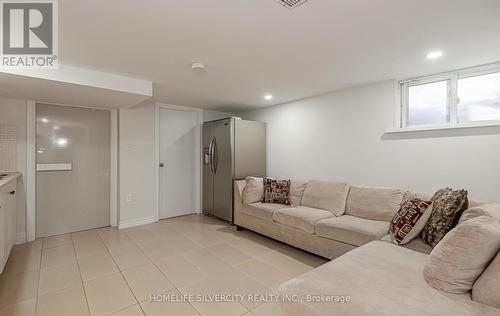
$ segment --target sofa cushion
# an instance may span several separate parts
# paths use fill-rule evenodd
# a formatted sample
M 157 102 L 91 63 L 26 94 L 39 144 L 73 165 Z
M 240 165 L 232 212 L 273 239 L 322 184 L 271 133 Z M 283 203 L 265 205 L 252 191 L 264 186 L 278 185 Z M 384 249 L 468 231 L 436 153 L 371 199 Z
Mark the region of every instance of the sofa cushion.
M 296 207 L 300 205 L 301 203 L 304 191 L 307 185 L 307 181 L 291 180 L 290 186 L 289 199 L 290 203 L 292 207 Z
M 351 245 L 360 246 L 372 240 L 378 240 L 384 237 L 388 233 L 389 223 L 382 221 L 378 221 L 360 218 L 348 215 L 343 215 L 343 216 L 324 219 L 316 223 L 315 231 L 318 236 L 343 242 Z
M 290 183 L 290 179 L 285 179 L 279 180 L 271 178 L 266 177 L 263 182 L 264 184 L 264 197 L 262 202 L 267 203 L 274 203 L 290 205 L 289 199 Z
M 431 214 L 432 210 L 432 203 L 429 201 L 425 201 L 415 197 L 403 202 L 398 212 L 397 211 L 390 223 L 389 229 L 393 242 L 400 245 L 406 244 L 415 238 L 420 234 Z
M 405 191 L 403 197 L 402 202 L 404 202 L 412 198 L 418 198 L 424 200 L 431 200 L 432 198 L 432 194 L 420 193 L 419 192 Z
M 459 190 L 455 191 L 449 188 L 443 188 L 445 189 L 438 190 L 431 199 L 433 203 L 433 211 L 422 232 L 422 239 L 432 247 L 436 246 L 450 230 L 454 228 L 458 222 L 462 214 L 468 207 L 467 191 L 463 190 Z
M 481 216 L 467 221 L 450 231 L 438 244 L 432 251 L 424 268 L 424 279 L 433 287 L 451 293 L 466 293 L 472 290 L 474 283 L 490 262 L 498 252 L 500 247 L 500 223 L 490 216 Z
M 500 309 L 500 251 L 475 283 L 472 290 L 472 297 L 474 301 L 476 301 L 493 306 Z
M 294 208 L 288 208 L 280 209 L 274 212 L 273 217 L 274 221 L 291 227 L 296 228 L 309 233 L 314 234 L 315 230 L 314 225 L 319 221 L 323 219 L 328 218 L 334 216 L 329 211 L 303 206 L 299 206 Z
M 400 246 L 409 249 L 426 254 L 430 254 L 432 251 L 432 247 L 431 247 L 427 244 L 420 238 L 415 238 L 408 243 Z M 388 242 L 393 243 L 392 237 L 389 234 L 384 237 L 380 240 Z
M 471 207 L 465 211 L 464 212 L 461 217 L 458 225 L 470 219 L 477 217 L 486 215 L 487 216 L 491 216 L 495 218 L 499 221 L 500 221 L 500 203 L 489 203 L 487 204 L 482 204 L 472 207 Z
M 451 294 L 439 291 L 429 286 L 422 277 L 422 271 L 428 256 L 387 242 L 374 241 L 355 249 L 336 259 L 286 282 L 279 287 L 278 292 L 281 298 L 285 297 L 315 295 L 347 295 L 351 298 L 349 303 L 318 303 L 305 300 L 303 302 L 287 301 L 281 303 L 283 314 L 288 316 L 303 315 L 335 315 L 352 316 L 377 314 L 382 315 L 426 315 L 431 316 L 452 315 L 457 316 L 488 315 L 499 315 L 499 310 L 490 306 L 472 301 L 469 294 Z
M 272 203 L 266 203 L 258 202 L 247 205 L 244 205 L 241 209 L 241 213 L 259 218 L 264 220 L 273 221 L 273 212 L 277 210 L 290 207 L 288 205 Z
M 404 193 L 402 190 L 395 188 L 367 187 L 359 186 L 351 186 L 347 200 L 346 213 L 348 215 L 370 219 L 389 222 L 400 207 Z
M 301 205 L 325 210 L 329 211 L 336 216 L 340 216 L 344 214 L 350 185 L 346 183 L 312 180 L 308 182 L 303 194 Z
M 246 177 L 245 181 L 246 183 L 242 195 L 242 200 L 243 204 L 249 204 L 263 201 L 264 193 L 264 189 L 263 178 L 253 177 Z

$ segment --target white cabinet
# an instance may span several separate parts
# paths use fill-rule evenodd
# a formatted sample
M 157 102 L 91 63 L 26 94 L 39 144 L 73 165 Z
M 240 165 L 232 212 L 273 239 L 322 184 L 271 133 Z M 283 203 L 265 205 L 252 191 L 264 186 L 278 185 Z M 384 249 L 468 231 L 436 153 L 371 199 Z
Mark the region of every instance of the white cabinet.
M 17 179 L 13 179 L 0 188 L 0 273 L 2 272 L 9 257 L 12 248 L 16 241 L 17 234 L 16 229 L 16 199 Z

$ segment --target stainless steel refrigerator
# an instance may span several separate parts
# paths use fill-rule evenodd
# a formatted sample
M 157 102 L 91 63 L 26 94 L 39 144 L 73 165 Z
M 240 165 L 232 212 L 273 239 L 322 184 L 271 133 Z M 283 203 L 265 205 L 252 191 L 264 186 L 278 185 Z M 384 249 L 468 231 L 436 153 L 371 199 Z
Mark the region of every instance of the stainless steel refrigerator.
M 243 179 L 248 176 L 266 176 L 266 123 L 244 120 L 232 117 L 219 120 L 206 122 L 203 125 L 203 212 L 231 222 L 233 221 L 233 181 Z

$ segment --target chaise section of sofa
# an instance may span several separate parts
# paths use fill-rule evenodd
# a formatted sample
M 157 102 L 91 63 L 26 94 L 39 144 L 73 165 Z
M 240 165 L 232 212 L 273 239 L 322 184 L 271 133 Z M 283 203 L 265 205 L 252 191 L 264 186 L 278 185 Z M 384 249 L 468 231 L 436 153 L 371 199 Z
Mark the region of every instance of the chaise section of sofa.
M 282 307 L 283 314 L 288 316 L 317 315 L 344 315 L 348 316 L 369 315 L 452 315 L 456 316 L 465 315 L 500 315 L 500 310 L 488 305 L 478 303 L 472 300 L 470 294 L 452 294 L 443 292 L 433 288 L 427 284 L 422 275 L 424 266 L 428 255 L 382 241 L 372 241 L 322 266 L 289 281 L 280 286 L 278 290 Z M 349 301 L 345 303 L 319 302 L 312 302 L 308 298 L 311 294 L 316 297 L 341 296 L 347 296 Z M 299 297 L 303 301 L 295 301 L 286 300 L 287 297 Z
M 420 315 L 453 315 L 457 316 L 490 315 L 500 315 L 500 301 L 498 297 L 498 276 L 500 265 L 500 252 L 483 272 L 470 293 L 454 294 L 441 291 L 430 286 L 423 277 L 423 271 L 432 248 L 418 237 L 402 247 L 393 243 L 388 234 L 381 241 L 371 241 L 320 267 L 286 282 L 278 288 L 283 315 L 291 316 L 300 315 Z M 500 221 L 500 203 L 480 203 L 472 200 L 473 206 L 463 213 L 459 223 L 480 216 L 490 216 Z M 315 298 L 322 297 L 341 296 L 343 302 L 314 302 L 310 300 L 311 296 Z M 292 302 L 289 297 L 295 298 Z

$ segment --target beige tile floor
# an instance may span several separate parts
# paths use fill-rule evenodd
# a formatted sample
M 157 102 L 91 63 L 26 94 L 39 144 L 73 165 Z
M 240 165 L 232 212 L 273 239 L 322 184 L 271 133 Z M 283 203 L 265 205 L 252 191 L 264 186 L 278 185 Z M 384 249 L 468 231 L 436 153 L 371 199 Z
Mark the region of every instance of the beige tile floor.
M 115 315 L 127 316 L 144 315 L 279 315 L 279 305 L 272 303 L 263 303 L 245 299 L 232 302 L 150 302 L 150 295 L 163 294 L 176 296 L 187 295 L 234 294 L 239 295 L 261 295 L 272 294 L 281 283 L 325 263 L 324 259 L 246 230 L 241 232 L 221 221 L 201 215 L 191 215 L 162 221 L 154 224 L 120 230 L 112 228 L 104 228 L 39 239 L 31 243 L 15 247 L 0 278 L 0 315 L 44 316 Z

